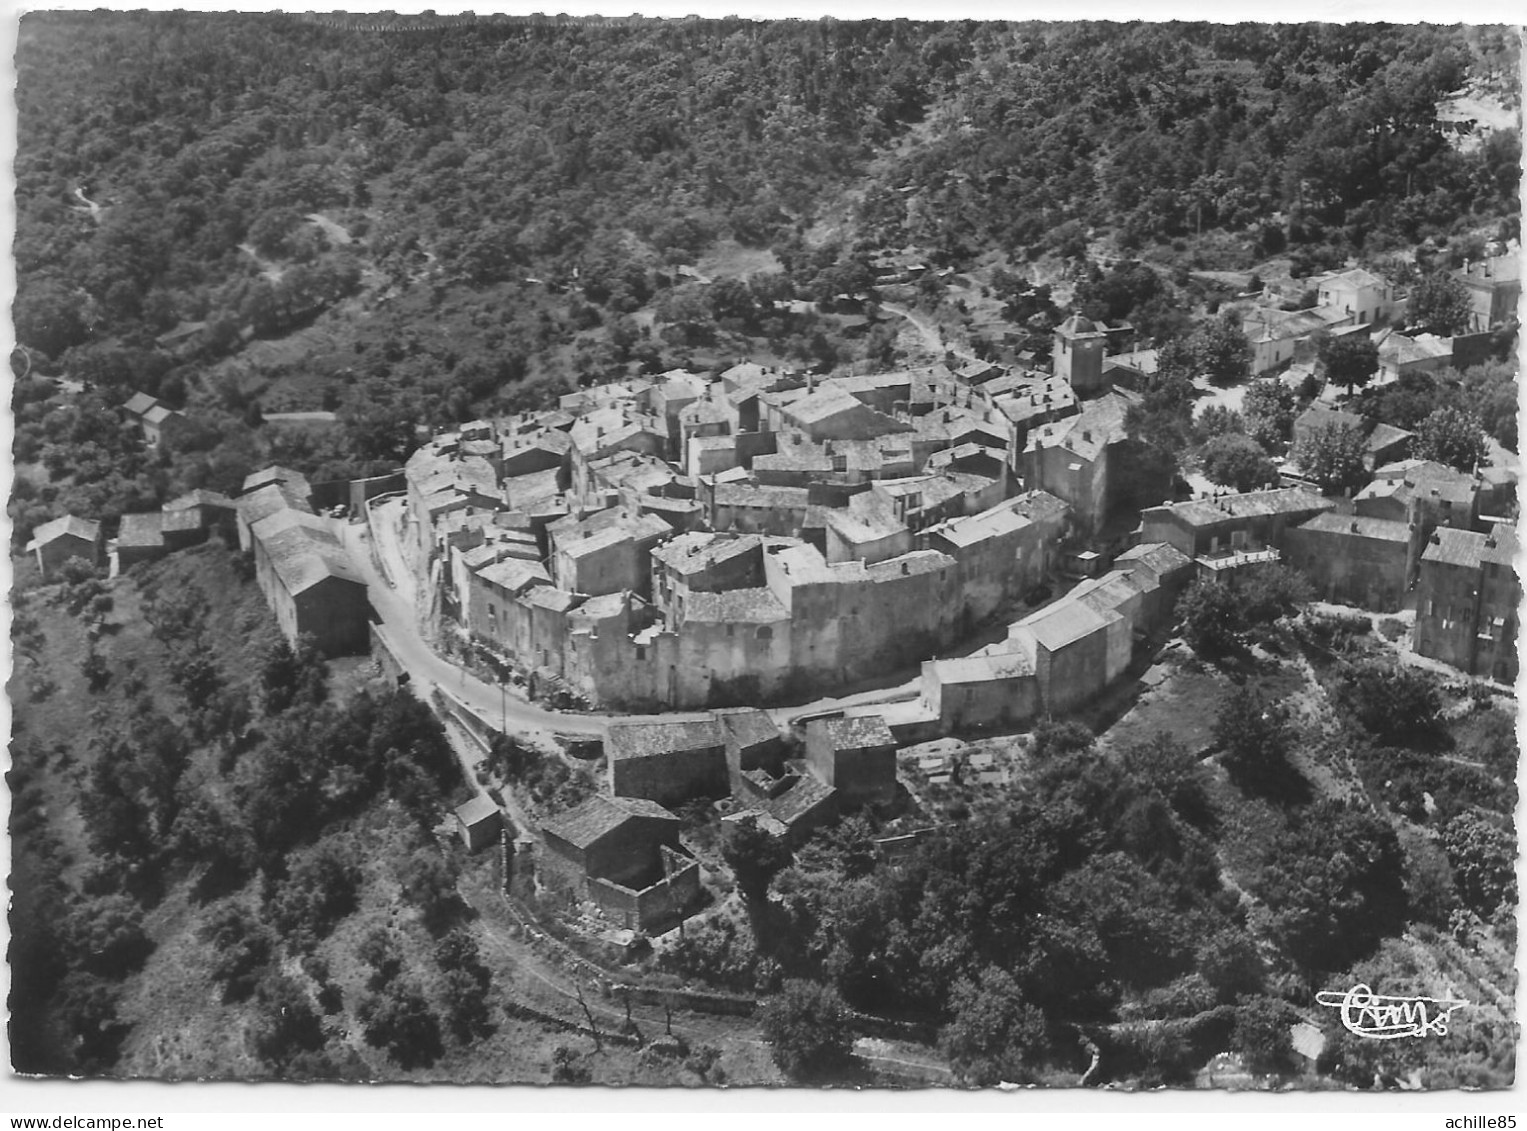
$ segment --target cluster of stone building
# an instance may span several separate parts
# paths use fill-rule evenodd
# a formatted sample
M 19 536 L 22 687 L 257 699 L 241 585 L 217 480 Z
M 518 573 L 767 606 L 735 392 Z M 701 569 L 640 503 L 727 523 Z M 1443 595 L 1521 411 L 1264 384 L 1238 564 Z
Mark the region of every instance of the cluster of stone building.
M 684 718 L 628 719 L 611 722 L 605 745 L 609 790 L 544 824 L 538 876 L 543 896 L 555 903 L 591 904 L 611 920 L 637 930 L 662 930 L 681 919 L 700 896 L 700 864 L 679 842 L 680 821 L 670 808 L 700 798 L 721 802 L 726 836 L 748 821 L 764 832 L 794 844 L 849 809 L 895 801 L 897 740 L 883 718 L 871 716 L 817 718 L 806 723 L 804 746 L 792 744 L 766 711 L 737 707 Z
M 96 567 L 109 562 L 110 575 L 206 541 L 210 533 L 218 530 L 231 540 L 236 529 L 239 547 L 252 555 L 256 580 L 283 633 L 294 645 L 300 636 L 309 636 L 326 656 L 368 652 L 370 607 L 365 580 L 351 562 L 342 542 L 342 521 L 315 512 L 310 483 L 297 472 L 273 466 L 248 476 L 237 500 L 206 490 L 195 490 L 165 504 L 160 511 L 121 516 L 117 538 L 105 540 L 101 523 L 67 514 L 38 527 L 25 549 L 35 554 L 44 580 L 52 578 L 67 559 L 78 556 Z
M 1402 322 L 1407 306 L 1407 297 L 1388 281 L 1364 269 L 1355 267 L 1312 279 L 1317 298 L 1316 305 L 1306 310 L 1285 311 L 1261 300 L 1241 304 L 1243 330 L 1252 348 L 1251 373 L 1260 375 L 1312 356 L 1317 335 L 1369 334 L 1379 346 L 1380 374 L 1386 379 L 1453 366 L 1462 369 L 1484 360 L 1491 331 L 1514 318 L 1520 295 L 1520 260 L 1517 254 L 1497 254 L 1466 265 L 1453 273 L 1468 296 L 1470 311 L 1468 325 L 1460 335 L 1450 338 L 1427 334 L 1404 334 L 1389 324 Z
M 1352 499 L 1330 499 L 1298 487 L 1196 500 L 1146 510 L 1142 516 L 1142 539 L 1166 543 L 1192 559 L 1198 574 L 1232 581 L 1240 568 L 1280 560 L 1307 576 L 1320 599 L 1385 612 L 1397 611 L 1414 595 L 1413 650 L 1469 673 L 1511 684 L 1518 672 L 1514 646 L 1521 588 L 1512 564 L 1516 541 L 1515 525 L 1499 515 L 1506 510 L 1510 481 L 1462 472 L 1431 461 L 1404 460 L 1378 468 L 1372 481 Z
M 426 443 L 407 465 L 407 545 L 447 614 L 525 671 L 559 683 L 596 704 L 641 711 L 769 701 L 827 683 L 839 685 L 919 661 L 955 642 L 1038 584 L 1058 563 L 1063 539 L 1074 529 L 1093 534 L 1127 500 L 1165 498 L 1169 484 L 1151 482 L 1123 420 L 1134 395 L 1114 387 L 1103 366 L 1103 336 L 1083 319 L 1072 319 L 1055 334 L 1066 355 L 1055 374 L 1005 373 L 997 366 L 943 367 L 822 380 L 745 363 L 712 377 L 682 371 L 568 394 L 557 410 L 467 426 Z
M 107 539 L 101 522 L 68 514 L 38 526 L 24 549 L 36 557 L 42 578 L 51 580 L 66 561 L 75 556 L 98 568 L 105 564 L 113 577 L 133 565 L 205 542 L 212 531 L 220 530 L 231 533 L 234 502 L 220 493 L 197 489 L 164 504 L 159 511 L 122 515 L 116 537 Z

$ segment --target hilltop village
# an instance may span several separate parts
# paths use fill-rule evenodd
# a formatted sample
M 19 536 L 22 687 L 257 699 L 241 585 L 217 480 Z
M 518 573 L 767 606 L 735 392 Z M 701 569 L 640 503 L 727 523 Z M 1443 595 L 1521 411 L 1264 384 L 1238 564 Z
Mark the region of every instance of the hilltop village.
M 1491 26 L 681 20 L 102 12 L 28 14 L 18 37 L 11 596 L 12 1068 L 27 1075 L 554 1084 L 1487 1089 L 1516 1079 L 1519 348 L 1520 36 Z M 1421 1042 L 1365 1040 L 1344 1027 L 1326 992 L 1358 984 L 1404 999 L 1467 1000 L 1456 1025 Z
M 1175 627 L 1179 598 L 1194 580 L 1229 585 L 1267 565 L 1292 565 L 1321 599 L 1382 613 L 1414 608 L 1413 653 L 1508 686 L 1516 676 L 1515 472 L 1484 464 L 1466 471 L 1409 455 L 1415 433 L 1345 411 L 1332 381 L 1292 420 L 1290 455 L 1328 432 L 1352 436 L 1361 449 L 1363 486 L 1326 492 L 1289 457 L 1274 488 L 1245 492 L 1187 490 L 1132 425 L 1153 385 L 1156 351 L 1128 349 L 1130 331 L 1073 314 L 1054 329 L 1049 367 L 959 359 L 889 372 L 840 376 L 741 362 L 708 374 L 680 370 L 568 392 L 555 408 L 466 424 L 423 441 L 398 474 L 322 485 L 279 465 L 248 476 L 237 499 L 201 490 L 124 521 L 108 546 L 97 523 L 67 515 L 38 528 L 29 545 L 45 577 L 75 555 L 122 570 L 200 541 L 219 528 L 253 556 L 255 576 L 285 635 L 335 657 L 389 646 L 373 626 L 365 558 L 392 589 L 402 580 L 420 630 L 438 648 L 539 702 L 605 716 L 602 793 L 541 824 L 540 888 L 641 930 L 665 930 L 701 902 L 700 865 L 681 847 L 674 809 L 697 799 L 729 799 L 724 827 L 752 824 L 789 843 L 862 806 L 896 807 L 899 750 L 950 736 L 1019 731 L 1087 709 L 1156 652 Z M 1317 388 L 1312 340 L 1377 331 L 1381 383 L 1482 350 L 1516 294 L 1513 255 L 1459 273 L 1476 291 L 1474 337 L 1408 337 L 1387 327 L 1404 309 L 1393 288 L 1358 268 L 1317 279 L 1318 306 L 1293 319 L 1253 302 L 1242 325 L 1255 385 Z M 482 795 L 456 815 L 472 848 L 499 839 L 501 808 Z M 122 408 L 153 447 L 177 417 L 143 395 Z M 868 705 L 805 710 L 800 706 L 890 682 L 894 690 Z M 511 727 L 457 701 L 446 712 L 484 734 Z

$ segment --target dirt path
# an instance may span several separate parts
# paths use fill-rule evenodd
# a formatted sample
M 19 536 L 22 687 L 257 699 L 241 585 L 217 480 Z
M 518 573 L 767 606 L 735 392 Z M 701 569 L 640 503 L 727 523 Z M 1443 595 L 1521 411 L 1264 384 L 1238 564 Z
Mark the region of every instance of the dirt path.
M 886 302 L 881 305 L 881 309 L 899 315 L 910 323 L 922 341 L 926 350 L 942 360 L 946 353 L 951 353 L 965 362 L 973 362 L 979 359 L 965 347 L 954 341 L 947 340 L 942 336 L 939 327 L 925 316 L 911 309 L 895 303 Z

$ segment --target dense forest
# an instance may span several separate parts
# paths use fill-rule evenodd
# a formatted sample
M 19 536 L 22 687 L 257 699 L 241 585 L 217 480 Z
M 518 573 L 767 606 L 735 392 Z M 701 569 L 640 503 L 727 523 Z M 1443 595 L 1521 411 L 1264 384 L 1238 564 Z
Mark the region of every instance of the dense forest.
M 24 19 L 18 49 L 16 299 L 19 490 L 11 508 L 18 538 L 47 515 L 71 508 L 109 518 L 196 485 L 228 490 L 259 461 L 278 459 L 328 479 L 393 465 L 417 440 L 413 427 L 539 404 L 576 383 L 755 356 L 826 367 L 895 362 L 894 334 L 874 322 L 857 337 L 821 303 L 866 291 L 875 256 L 902 248 L 941 268 L 985 268 L 1013 323 L 1036 328 L 1060 317 L 1047 281 L 1092 280 L 1093 304 L 1159 338 L 1187 334 L 1207 295 L 1185 268 L 1241 270 L 1276 254 L 1300 277 L 1359 256 L 1401 276 L 1476 254 L 1481 235 L 1516 233 L 1519 131 L 1494 130 L 1477 146 L 1454 145 L 1435 115 L 1440 98 L 1472 81 L 1516 104 L 1516 42 L 1499 30 L 1343 25 L 1261 26 L 963 23 L 450 21 L 381 33 L 333 21 L 282 15 L 35 13 Z M 135 390 L 187 409 L 193 426 L 158 460 L 131 459 L 111 411 Z M 342 428 L 308 433 L 262 425 L 264 412 L 337 410 Z M 1138 256 L 1148 264 L 1102 287 L 1095 257 Z M 937 310 L 943 284 L 928 276 L 908 298 Z M 82 383 L 61 413 L 49 375 Z

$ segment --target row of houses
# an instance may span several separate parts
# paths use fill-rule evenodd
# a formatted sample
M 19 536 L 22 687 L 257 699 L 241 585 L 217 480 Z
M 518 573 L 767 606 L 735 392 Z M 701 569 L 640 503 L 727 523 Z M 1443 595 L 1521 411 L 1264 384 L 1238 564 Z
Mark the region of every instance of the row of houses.
M 220 493 L 197 489 L 164 504 L 159 511 L 125 515 L 119 520 L 117 537 L 108 539 L 102 522 L 67 514 L 36 527 L 24 550 L 35 556 L 42 579 L 53 580 L 64 562 L 76 557 L 95 567 L 107 566 L 111 577 L 140 562 L 156 560 L 168 554 L 206 541 L 211 532 L 219 530 L 232 534 L 234 502 Z

